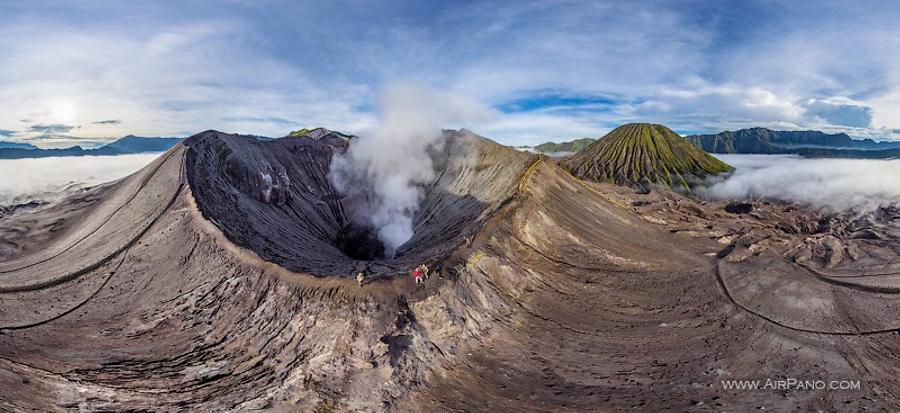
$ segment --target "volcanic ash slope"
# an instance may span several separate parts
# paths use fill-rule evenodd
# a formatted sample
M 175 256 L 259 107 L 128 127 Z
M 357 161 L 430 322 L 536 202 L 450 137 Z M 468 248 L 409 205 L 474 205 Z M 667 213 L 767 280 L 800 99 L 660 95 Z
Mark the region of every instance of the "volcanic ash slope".
M 621 188 L 578 180 L 547 158 L 522 153 L 465 132 L 447 132 L 447 145 L 432 155 L 439 169 L 414 220 L 415 233 L 393 259 L 354 260 L 346 255 L 338 241 L 349 222 L 350 201 L 335 192 L 327 176 L 331 156 L 353 143 L 349 137 L 319 129 L 269 142 L 211 131 L 190 138 L 135 175 L 79 193 L 49 207 L 16 213 L 0 219 L 0 403 L 1 410 L 245 410 L 265 408 L 294 411 L 543 411 L 737 409 L 889 409 L 899 407 L 897 370 L 900 347 L 889 329 L 897 318 L 890 272 L 896 274 L 896 234 L 891 227 L 871 225 L 880 239 L 850 239 L 848 229 L 817 235 L 782 209 L 761 209 L 752 216 L 726 214 L 715 204 L 703 205 L 666 191 L 642 195 Z M 863 379 L 862 389 L 838 392 L 753 392 L 722 389 L 720 380 L 771 377 Z M 407 271 L 422 261 L 442 270 L 416 288 Z M 825 245 L 852 250 L 865 266 L 823 254 Z M 370 281 L 360 288 L 352 278 L 364 270 Z M 779 230 L 775 221 L 795 227 L 794 234 Z M 788 311 L 799 296 L 804 311 Z M 876 302 L 877 317 L 862 304 Z M 777 267 L 778 277 L 757 271 Z
M 598 182 L 609 182 L 621 185 L 639 185 L 658 184 L 674 187 L 687 188 L 705 177 L 731 171 L 731 167 L 696 147 L 687 140 L 663 125 L 643 123 L 633 123 L 620 126 L 578 153 L 564 161 L 564 165 L 577 177 Z

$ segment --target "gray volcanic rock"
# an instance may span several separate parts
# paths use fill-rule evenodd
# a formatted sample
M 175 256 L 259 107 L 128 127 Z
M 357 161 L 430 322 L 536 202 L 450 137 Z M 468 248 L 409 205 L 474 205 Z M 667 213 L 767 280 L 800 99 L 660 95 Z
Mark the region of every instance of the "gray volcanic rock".
M 484 217 L 512 195 L 510 188 L 535 156 L 522 153 L 488 142 L 483 138 L 460 132 L 446 132 L 447 142 L 442 152 L 434 155 L 440 178 L 426 186 L 426 195 L 415 221 L 415 236 L 398 250 L 397 256 L 391 260 L 362 261 L 348 257 L 340 248 L 342 234 L 361 223 L 352 222 L 346 211 L 351 200 L 342 198 L 328 178 L 331 157 L 335 152 L 344 150 L 351 138 L 333 133 L 311 133 L 305 137 L 261 141 L 209 131 L 188 139 L 187 175 L 200 210 L 235 243 L 255 251 L 264 258 L 294 271 L 320 276 L 353 276 L 363 269 L 375 276 L 400 274 L 419 263 L 439 260 L 476 231 Z M 488 162 L 479 172 L 474 169 Z
M 752 410 L 896 410 L 899 406 L 897 296 L 900 286 L 900 213 L 889 208 L 867 217 L 829 216 L 778 203 L 755 203 L 753 214 L 728 214 L 723 203 L 700 203 L 663 189 L 638 196 L 632 189 L 578 180 L 548 158 L 525 154 L 462 131 L 447 133 L 447 146 L 433 155 L 439 170 L 415 218 L 415 233 L 394 260 L 365 260 L 347 256 L 338 245 L 341 231 L 356 233 L 341 214 L 344 201 L 327 180 L 329 158 L 353 138 L 288 137 L 269 141 L 208 131 L 179 144 L 135 175 L 76 193 L 57 203 L 12 211 L 0 220 L 0 411 L 174 411 L 433 411 Z M 861 388 L 843 391 L 770 393 L 724 389 L 721 381 L 771 378 L 862 379 Z M 432 266 L 432 277 L 417 287 L 407 273 L 422 261 Z M 361 288 L 351 276 L 357 268 L 369 275 Z

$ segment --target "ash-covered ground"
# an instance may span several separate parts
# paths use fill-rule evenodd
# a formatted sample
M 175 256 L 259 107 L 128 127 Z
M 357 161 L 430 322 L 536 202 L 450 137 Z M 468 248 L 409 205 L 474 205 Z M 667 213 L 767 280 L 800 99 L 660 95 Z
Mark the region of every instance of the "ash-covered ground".
M 351 144 L 346 136 L 319 130 L 309 136 L 268 141 L 210 131 L 193 137 L 128 178 L 79 192 L 52 204 L 13 211 L 0 218 L 0 405 L 3 410 L 105 410 L 470 411 L 751 410 L 894 410 L 900 406 L 898 294 L 900 290 L 900 210 L 886 205 L 862 214 L 820 211 L 780 202 L 754 202 L 750 207 L 698 200 L 658 187 L 643 195 L 628 188 L 577 180 L 550 158 L 520 152 L 466 132 L 448 132 L 442 149 L 429 154 L 438 173 L 422 187 L 423 198 L 413 218 L 413 235 L 391 258 L 379 253 L 379 241 L 349 212 L 360 200 L 340 194 L 328 176 L 331 158 Z M 723 380 L 859 380 L 859 389 L 727 389 Z M 408 274 L 419 263 L 434 269 L 424 286 L 416 286 Z M 361 271 L 367 280 L 361 288 L 353 278 Z

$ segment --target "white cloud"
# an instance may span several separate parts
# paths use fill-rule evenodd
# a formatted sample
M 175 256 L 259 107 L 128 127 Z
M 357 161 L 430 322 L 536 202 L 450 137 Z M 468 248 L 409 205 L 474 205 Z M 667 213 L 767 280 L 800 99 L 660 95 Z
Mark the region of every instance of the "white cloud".
M 0 47 L 14 64 L 0 65 L 0 101 L 18 102 L 0 113 L 0 124 L 21 130 L 27 129 L 31 123 L 51 123 L 58 120 L 60 107 L 66 107 L 69 124 L 81 125 L 76 136 L 87 138 L 109 138 L 131 133 L 149 135 L 174 135 L 211 129 L 280 136 L 291 130 L 285 125 L 235 120 L 252 115 L 268 118 L 283 117 L 303 126 L 324 125 L 339 129 L 353 126 L 353 106 L 366 97 L 324 91 L 309 82 L 301 72 L 289 65 L 240 45 L 242 35 L 234 23 L 208 22 L 149 34 L 83 30 L 61 27 L 45 32 L 44 27 L 6 29 L 18 32 L 14 37 L 0 35 Z M 120 125 L 97 125 L 92 122 L 108 118 L 121 119 Z M 68 146 L 74 140 L 65 138 L 57 146 Z
M 611 129 L 593 119 L 588 119 L 584 117 L 560 115 L 543 112 L 526 112 L 524 113 L 506 114 L 489 123 L 476 124 L 471 126 L 477 133 L 506 142 L 510 142 L 516 145 L 536 145 L 551 140 L 562 140 L 580 137 L 600 137 Z
M 696 80 L 690 87 L 678 89 L 663 89 L 657 95 L 653 105 L 639 105 L 634 108 L 634 114 L 647 116 L 658 115 L 688 120 L 715 122 L 721 126 L 730 125 L 739 125 L 764 119 L 769 123 L 794 124 L 801 121 L 805 110 L 788 99 L 777 95 L 773 92 L 759 87 L 747 87 L 734 84 L 718 85 Z
M 733 175 L 724 180 L 716 182 L 707 188 L 697 190 L 704 196 L 717 199 L 773 199 L 803 203 L 814 207 L 835 210 L 854 210 L 860 212 L 872 211 L 877 207 L 900 203 L 900 160 L 805 159 L 791 156 L 753 155 L 715 155 L 736 168 Z
M 812 98 L 807 100 L 804 105 L 809 114 L 816 117 L 822 123 L 854 128 L 867 128 L 871 126 L 872 122 L 872 109 L 864 104 L 842 97 L 829 97 L 831 98 L 820 99 Z
M 124 177 L 142 168 L 158 157 L 160 154 L 140 154 L 136 155 L 68 157 L 6 160 L 0 160 L 0 176 L 9 177 L 14 175 L 17 179 L 0 179 L 0 206 L 28 202 L 34 200 L 50 200 L 60 195 L 61 190 L 72 185 L 94 185 L 107 182 Z
M 614 97 L 619 103 L 601 110 L 516 113 L 478 131 L 517 144 L 516 139 L 536 140 L 587 135 L 596 136 L 621 122 L 644 120 L 668 124 L 679 130 L 707 131 L 750 126 L 844 130 L 862 136 L 900 128 L 900 35 L 896 23 L 900 8 L 892 6 L 865 7 L 829 2 L 825 7 L 806 3 L 736 3 L 724 8 L 699 3 L 571 2 L 462 3 L 440 2 L 417 8 L 407 4 L 267 3 L 233 3 L 146 4 L 142 7 L 69 3 L 53 8 L 22 4 L 0 17 L 0 101 L 16 103 L 0 113 L 0 129 L 22 130 L 35 123 L 59 123 L 52 108 L 69 105 L 72 124 L 83 125 L 73 136 L 100 139 L 128 133 L 165 136 L 214 129 L 278 136 L 296 127 L 321 126 L 352 132 L 375 126 L 375 92 L 391 81 L 414 81 L 496 106 L 545 90 Z M 120 125 L 96 125 L 92 121 L 122 119 Z

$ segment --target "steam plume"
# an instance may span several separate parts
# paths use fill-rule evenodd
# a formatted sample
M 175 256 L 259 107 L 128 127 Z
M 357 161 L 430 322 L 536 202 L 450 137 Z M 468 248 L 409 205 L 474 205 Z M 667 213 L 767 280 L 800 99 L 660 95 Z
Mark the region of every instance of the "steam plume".
M 900 160 L 809 159 L 790 156 L 768 155 L 716 155 L 722 160 L 736 167 L 736 171 L 732 176 L 699 190 L 700 194 L 715 199 L 767 198 L 800 203 L 836 211 L 852 211 L 862 213 L 900 202 Z
M 407 84 L 398 84 L 387 88 L 380 98 L 380 126 L 374 130 L 362 133 L 344 155 L 334 157 L 330 166 L 330 177 L 337 190 L 347 196 L 351 215 L 357 220 L 363 220 L 375 230 L 389 257 L 393 256 L 398 248 L 413 236 L 413 220 L 423 196 L 421 185 L 428 183 L 436 177 L 430 152 L 442 149 L 444 141 L 441 127 L 449 125 L 483 120 L 490 114 L 489 110 L 473 102 Z

